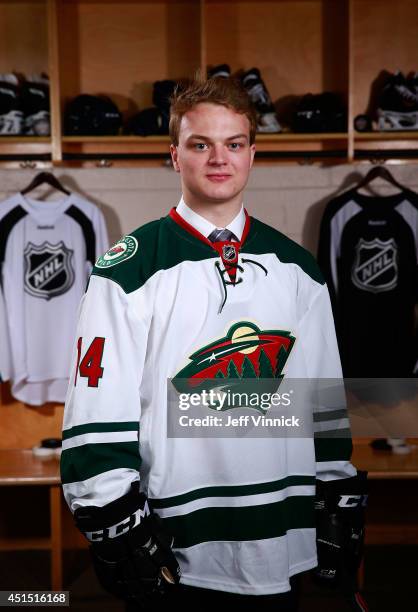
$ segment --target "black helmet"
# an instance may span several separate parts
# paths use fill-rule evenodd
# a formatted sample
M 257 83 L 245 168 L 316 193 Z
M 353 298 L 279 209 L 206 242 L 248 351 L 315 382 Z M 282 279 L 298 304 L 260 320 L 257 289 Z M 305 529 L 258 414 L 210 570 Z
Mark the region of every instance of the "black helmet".
M 128 134 L 132 134 L 140 136 L 159 135 L 166 135 L 169 133 L 170 101 L 171 97 L 178 86 L 180 86 L 176 81 L 168 79 L 154 82 L 152 100 L 155 106 L 144 109 L 132 117 L 127 126 L 126 131 Z
M 127 130 L 127 133 L 139 136 L 160 135 L 167 135 L 169 132 L 169 123 L 168 116 L 159 109 L 155 107 L 151 107 L 141 111 L 134 116 L 129 123 Z
M 339 95 L 332 92 L 325 92 L 321 94 L 306 94 L 299 102 L 295 111 L 293 119 L 293 128 L 295 132 L 303 132 L 307 133 L 320 132 L 341 132 L 347 130 L 347 115 L 344 103 Z
M 65 114 L 65 133 L 69 135 L 118 135 L 122 124 L 122 116 L 117 106 L 113 103 L 111 99 L 104 95 L 96 96 L 82 94 L 73 99 L 67 106 Z
M 173 94 L 175 90 L 177 85 L 176 81 L 170 80 L 163 80 L 154 82 L 153 87 L 153 104 L 162 112 L 168 116 L 170 109 L 170 99 Z

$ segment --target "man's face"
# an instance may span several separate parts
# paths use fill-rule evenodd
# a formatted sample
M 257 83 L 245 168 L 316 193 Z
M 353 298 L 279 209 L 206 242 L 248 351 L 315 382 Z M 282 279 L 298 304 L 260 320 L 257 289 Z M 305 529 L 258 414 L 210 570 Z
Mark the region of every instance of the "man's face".
M 255 151 L 255 145 L 249 145 L 249 133 L 250 125 L 247 117 L 226 107 L 210 103 L 200 103 L 184 115 L 180 125 L 179 142 L 177 146 L 171 145 L 171 154 L 175 170 L 181 174 L 183 192 L 186 202 L 192 205 L 219 204 L 237 202 L 239 205 L 242 201 L 242 192 L 247 182 Z

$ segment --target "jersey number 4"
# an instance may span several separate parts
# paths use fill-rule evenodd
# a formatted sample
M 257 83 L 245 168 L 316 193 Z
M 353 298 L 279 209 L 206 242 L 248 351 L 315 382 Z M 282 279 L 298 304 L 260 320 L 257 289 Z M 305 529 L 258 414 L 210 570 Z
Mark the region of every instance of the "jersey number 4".
M 77 365 L 74 383 L 75 386 L 77 383 L 78 373 L 82 377 L 86 377 L 88 380 L 88 386 L 97 388 L 99 384 L 99 380 L 103 377 L 103 373 L 104 369 L 101 365 L 104 350 L 105 338 L 99 337 L 95 337 L 81 361 L 82 341 L 82 337 L 79 337 L 77 344 Z

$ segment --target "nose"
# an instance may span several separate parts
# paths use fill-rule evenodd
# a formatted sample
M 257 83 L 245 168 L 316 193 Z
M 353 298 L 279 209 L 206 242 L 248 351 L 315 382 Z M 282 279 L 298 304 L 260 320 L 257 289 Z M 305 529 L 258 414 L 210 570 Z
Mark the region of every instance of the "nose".
M 211 154 L 209 158 L 209 163 L 213 165 L 222 165 L 226 163 L 226 156 L 223 144 L 219 143 L 215 143 L 211 148 Z

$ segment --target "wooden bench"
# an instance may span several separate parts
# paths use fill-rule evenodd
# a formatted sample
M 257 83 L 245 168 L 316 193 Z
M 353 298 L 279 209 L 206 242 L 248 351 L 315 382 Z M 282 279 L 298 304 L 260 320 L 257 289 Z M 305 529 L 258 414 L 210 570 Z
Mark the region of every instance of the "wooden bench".
M 359 469 L 368 471 L 370 480 L 393 479 L 418 479 L 418 440 L 409 440 L 408 442 L 412 447 L 412 452 L 406 455 L 398 455 L 391 452 L 381 451 L 374 450 L 369 444 L 370 440 L 366 440 L 358 441 L 354 440 L 354 447 L 352 459 L 353 464 Z
M 354 442 L 352 462 L 359 469 L 368 471 L 370 495 L 369 500 L 369 505 L 366 516 L 366 546 L 385 544 L 418 545 L 418 494 L 413 492 L 418 488 L 415 483 L 410 487 L 410 481 L 418 479 L 418 440 L 408 440 L 412 447 L 412 453 L 405 455 L 398 455 L 391 452 L 374 450 L 369 444 L 370 440 L 362 439 Z M 365 573 L 366 569 L 363 561 L 359 574 L 359 582 L 360 588 L 364 588 Z M 404 512 L 407 505 L 409 512 Z
M 62 497 L 59 467 L 59 460 L 55 458 L 48 459 L 35 457 L 31 450 L 20 450 L 0 450 L 0 486 L 44 486 L 49 488 L 50 534 L 48 538 L 1 538 L 0 543 L 0 549 L 6 550 L 25 549 L 46 549 L 51 551 L 51 590 L 62 590 L 62 539 L 61 516 L 62 506 L 61 501 Z M 30 498 L 27 504 L 30 508 Z
M 355 443 L 352 460 L 353 464 L 359 469 L 368 471 L 370 495 L 367 516 L 366 544 L 383 544 L 418 545 L 418 485 L 410 482 L 418 479 L 418 440 L 411 438 L 412 453 L 405 455 L 398 455 L 391 452 L 373 450 L 365 440 Z

